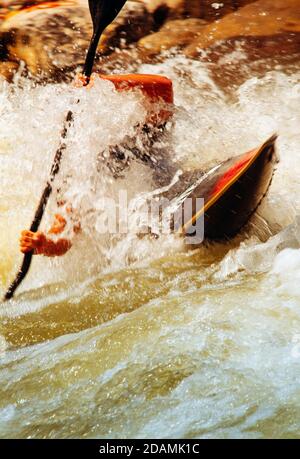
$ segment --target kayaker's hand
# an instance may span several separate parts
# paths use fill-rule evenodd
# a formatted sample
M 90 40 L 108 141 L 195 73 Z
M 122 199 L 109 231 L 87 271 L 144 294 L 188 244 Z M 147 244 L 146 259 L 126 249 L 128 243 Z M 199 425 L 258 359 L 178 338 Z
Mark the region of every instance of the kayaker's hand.
M 20 248 L 21 252 L 25 254 L 30 252 L 32 251 L 36 254 L 42 253 L 42 249 L 45 244 L 46 244 L 47 239 L 43 232 L 34 232 L 26 230 L 25 230 L 21 232 L 20 243 Z
M 89 90 L 92 86 L 93 88 L 95 78 L 95 74 L 92 74 L 89 80 L 88 79 L 85 75 L 81 74 L 77 74 L 75 78 L 74 85 L 77 89 L 78 88 L 86 86 Z
M 53 224 L 48 233 L 51 234 L 61 234 L 64 230 L 67 224 L 67 222 L 65 218 L 61 215 L 59 214 L 55 214 L 55 219 Z

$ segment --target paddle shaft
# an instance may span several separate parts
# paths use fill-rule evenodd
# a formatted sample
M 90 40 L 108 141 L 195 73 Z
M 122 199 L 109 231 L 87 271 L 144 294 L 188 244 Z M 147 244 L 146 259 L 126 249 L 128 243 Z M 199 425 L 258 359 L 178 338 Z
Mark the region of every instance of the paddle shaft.
M 59 147 L 56 152 L 54 160 L 51 168 L 50 175 L 41 197 L 32 222 L 30 227 L 30 231 L 34 232 L 38 231 L 44 212 L 50 196 L 52 192 L 52 184 L 59 170 L 63 152 L 66 148 L 66 144 L 63 140 L 66 138 L 69 126 L 73 120 L 73 113 L 69 111 L 66 118 L 61 136 L 61 142 Z M 16 290 L 23 280 L 27 274 L 29 270 L 32 260 L 33 252 L 30 252 L 24 255 L 22 264 L 17 275 L 15 279 L 11 284 L 4 297 L 4 300 L 8 300 L 12 298 Z

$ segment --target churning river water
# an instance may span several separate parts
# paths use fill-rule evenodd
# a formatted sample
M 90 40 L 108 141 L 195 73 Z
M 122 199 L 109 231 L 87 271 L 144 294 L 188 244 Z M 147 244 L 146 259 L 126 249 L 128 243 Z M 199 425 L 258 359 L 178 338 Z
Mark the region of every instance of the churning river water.
M 90 91 L 61 84 L 40 86 L 21 80 L 13 86 L 1 82 L 0 95 L 0 289 L 3 294 L 22 260 L 18 247 L 19 231 L 28 227 L 51 165 L 66 111 L 70 107 L 74 113 L 74 125 L 70 128 L 58 186 L 66 186 L 66 193 L 74 206 L 84 210 L 83 230 L 68 255 L 58 259 L 35 257 L 30 272 L 13 301 L 0 304 L 0 436 L 11 438 L 133 438 L 277 438 L 300 437 L 300 89 L 300 73 L 287 74 L 280 70 L 270 71 L 260 78 L 251 76 L 229 96 L 214 84 L 205 65 L 178 56 L 158 65 L 143 65 L 140 72 L 165 74 L 173 79 L 175 94 L 174 126 L 170 127 L 171 153 L 185 167 L 203 167 L 256 147 L 275 131 L 279 135 L 277 146 L 280 159 L 268 196 L 248 226 L 231 242 L 206 245 L 188 252 L 181 240 L 169 234 L 156 240 L 127 234 L 109 237 L 98 234 L 97 203 L 103 194 L 116 195 L 121 186 L 134 200 L 142 193 L 153 190 L 149 169 L 138 163 L 134 164 L 117 185 L 110 177 L 97 173 L 97 153 L 106 146 L 120 143 L 125 136 L 134 134 L 134 126 L 146 115 L 140 93 L 116 93 L 111 83 L 98 80 Z M 53 199 L 47 208 L 43 229 L 49 224 L 56 205 Z

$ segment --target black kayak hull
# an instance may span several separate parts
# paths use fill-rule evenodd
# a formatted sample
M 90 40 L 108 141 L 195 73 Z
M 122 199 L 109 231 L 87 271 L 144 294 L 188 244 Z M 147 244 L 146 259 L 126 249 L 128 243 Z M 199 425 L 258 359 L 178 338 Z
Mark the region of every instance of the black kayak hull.
M 249 220 L 262 201 L 269 189 L 278 159 L 275 146 L 277 136 L 273 135 L 258 148 L 246 153 L 230 159 L 215 167 L 205 174 L 200 171 L 195 171 L 184 174 L 176 185 L 163 195 L 171 200 L 176 198 L 180 204 L 174 213 L 173 220 L 174 231 L 178 232 L 192 241 L 194 229 L 198 221 L 202 219 L 204 232 L 202 240 L 227 240 L 235 236 Z M 192 206 L 191 218 L 186 222 L 183 217 L 183 208 L 188 199 Z M 203 203 L 200 209 L 196 202 L 197 198 L 203 198 Z

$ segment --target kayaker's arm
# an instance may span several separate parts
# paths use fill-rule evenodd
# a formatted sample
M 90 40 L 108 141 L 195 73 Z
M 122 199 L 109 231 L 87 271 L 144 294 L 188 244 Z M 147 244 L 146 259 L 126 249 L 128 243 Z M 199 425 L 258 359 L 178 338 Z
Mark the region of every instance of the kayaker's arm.
M 72 244 L 70 240 L 66 238 L 61 238 L 54 240 L 43 232 L 32 232 L 27 230 L 23 230 L 21 234 L 20 241 L 20 249 L 23 254 L 33 251 L 34 255 L 42 255 L 50 257 L 61 256 L 68 252 L 72 246 Z M 64 230 L 67 223 L 64 217 L 59 214 L 56 214 L 54 223 L 48 232 L 48 234 L 56 235 L 61 234 Z M 80 226 L 76 225 L 74 228 L 74 232 L 77 233 L 80 231 Z
M 23 254 L 33 251 L 34 255 L 44 255 L 49 257 L 60 256 L 64 255 L 71 247 L 72 245 L 70 240 L 63 238 L 61 238 L 55 241 L 48 237 L 42 232 L 32 232 L 27 230 L 23 230 L 21 234 L 20 241 L 20 249 Z
M 48 237 L 42 232 L 32 232 L 27 230 L 23 230 L 21 234 L 20 241 L 20 249 L 23 254 L 33 251 L 34 255 L 44 255 L 49 257 L 60 256 L 64 255 L 71 247 L 72 245 L 70 240 L 63 238 L 61 238 L 55 241 Z

